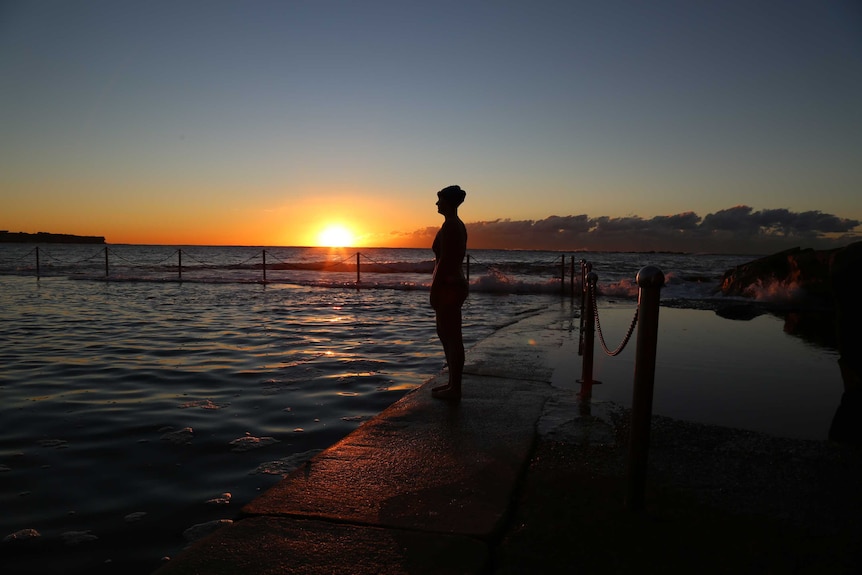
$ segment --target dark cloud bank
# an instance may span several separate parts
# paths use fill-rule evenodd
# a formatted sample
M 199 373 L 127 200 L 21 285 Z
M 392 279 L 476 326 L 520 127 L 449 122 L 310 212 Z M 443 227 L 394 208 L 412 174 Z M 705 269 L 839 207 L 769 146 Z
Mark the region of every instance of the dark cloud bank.
M 498 220 L 467 223 L 470 247 L 477 249 L 531 249 L 573 251 L 655 251 L 766 254 L 797 246 L 824 249 L 842 246 L 861 238 L 856 229 L 862 222 L 816 211 L 795 212 L 785 209 L 770 209 L 754 211 L 752 207 L 741 205 L 711 213 L 703 217 L 691 212 L 645 219 L 638 216 L 612 218 L 605 216 L 593 218 L 586 215 L 553 216 L 540 220 Z M 429 245 L 438 228 L 430 227 L 410 234 L 411 240 L 419 245 Z

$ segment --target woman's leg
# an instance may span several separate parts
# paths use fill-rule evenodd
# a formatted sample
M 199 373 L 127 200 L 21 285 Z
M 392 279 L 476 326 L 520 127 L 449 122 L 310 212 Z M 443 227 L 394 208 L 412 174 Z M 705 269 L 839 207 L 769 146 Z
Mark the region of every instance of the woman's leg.
M 449 380 L 447 386 L 441 386 L 433 390 L 434 396 L 443 399 L 458 399 L 461 395 L 461 388 L 465 356 L 461 324 L 462 320 L 460 306 L 447 307 L 437 310 L 437 332 L 443 346 L 449 373 Z
M 436 331 L 443 347 L 447 368 L 451 368 L 449 347 L 447 345 L 447 341 L 445 324 L 444 311 L 439 309 L 435 312 L 436 326 Z M 449 388 L 451 377 L 451 370 L 449 373 L 449 380 L 445 384 L 433 387 L 431 392 L 439 392 Z
M 451 388 L 457 389 L 460 393 L 465 359 L 465 353 L 463 341 L 461 309 L 459 307 L 452 310 L 450 329 L 447 333 L 448 343 L 449 380 Z

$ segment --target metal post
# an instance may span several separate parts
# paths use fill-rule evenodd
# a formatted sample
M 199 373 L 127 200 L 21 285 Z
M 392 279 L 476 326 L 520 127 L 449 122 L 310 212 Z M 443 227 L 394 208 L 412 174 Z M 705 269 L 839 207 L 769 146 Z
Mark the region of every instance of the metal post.
M 575 276 L 575 269 L 574 256 L 570 256 L 570 263 L 571 264 L 570 271 L 570 297 L 574 299 L 575 286 L 574 282 Z
M 35 249 L 36 259 L 36 271 L 37 279 L 40 279 L 40 256 L 39 249 L 38 245 Z
M 178 251 L 178 280 L 182 282 L 182 251 L 180 248 Z
M 595 312 L 593 303 L 594 299 L 592 295 L 594 292 L 597 281 L 597 274 L 591 271 L 587 277 L 589 294 L 586 298 L 586 305 L 585 309 L 582 313 L 582 322 L 581 333 L 583 337 L 583 345 L 582 378 L 578 380 L 581 384 L 581 394 L 583 399 L 588 399 L 591 395 L 592 384 L 596 383 L 593 378 L 594 342 L 595 320 Z
M 586 278 L 588 274 L 592 271 L 592 267 L 591 263 L 581 258 L 581 284 L 582 288 L 581 293 L 581 308 L 583 311 L 584 305 L 584 300 L 587 289 Z
M 358 287 L 361 281 L 360 270 L 360 252 L 356 252 L 356 281 L 357 287 Z
M 585 306 L 585 299 L 588 287 L 587 284 L 587 275 L 591 270 L 591 264 L 585 260 L 581 258 L 581 296 L 580 311 L 579 342 L 579 349 L 578 354 L 583 355 L 584 339 Z
M 561 295 L 565 295 L 565 253 L 561 257 Z
M 266 271 L 266 250 L 262 250 L 262 267 L 263 281 L 265 284 L 267 280 Z
M 469 284 L 470 276 L 470 256 L 468 253 L 466 256 L 466 279 Z
M 106 245 L 105 250 L 105 277 L 108 278 L 109 276 L 109 261 L 108 252 L 108 248 Z
M 640 511 L 644 508 L 645 490 L 655 372 L 660 292 L 665 280 L 663 272 L 655 266 L 646 266 L 638 272 L 636 280 L 639 287 L 638 321 L 631 425 L 629 447 L 628 478 L 626 505 L 630 511 Z

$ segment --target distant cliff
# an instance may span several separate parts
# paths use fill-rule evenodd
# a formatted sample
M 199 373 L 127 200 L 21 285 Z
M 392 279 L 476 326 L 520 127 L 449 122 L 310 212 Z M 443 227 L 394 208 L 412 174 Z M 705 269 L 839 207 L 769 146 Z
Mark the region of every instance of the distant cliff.
M 105 238 L 102 236 L 80 236 L 68 234 L 58 234 L 43 232 L 39 232 L 34 234 L 22 232 L 9 232 L 4 230 L 0 230 L 0 243 L 58 243 L 81 244 L 105 244 Z

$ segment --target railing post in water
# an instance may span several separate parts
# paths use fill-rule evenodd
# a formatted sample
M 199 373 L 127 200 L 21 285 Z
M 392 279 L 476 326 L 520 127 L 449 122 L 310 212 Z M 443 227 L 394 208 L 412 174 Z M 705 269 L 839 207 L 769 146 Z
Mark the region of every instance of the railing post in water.
M 357 287 L 358 287 L 361 281 L 360 272 L 360 252 L 356 252 L 356 281 Z
M 580 311 L 579 342 L 579 355 L 583 355 L 584 339 L 585 306 L 585 298 L 588 288 L 586 279 L 588 274 L 591 270 L 591 264 L 585 260 L 581 259 L 581 296 Z
M 591 263 L 583 259 L 580 260 L 581 266 L 581 284 L 582 288 L 581 295 L 581 309 L 585 308 L 584 307 L 584 300 L 587 289 L 586 276 L 592 271 L 592 267 Z
M 566 273 L 565 258 L 565 254 L 561 254 L 561 266 L 560 270 L 561 276 L 561 295 L 565 295 L 565 279 Z
M 109 261 L 108 252 L 108 248 L 106 245 L 104 254 L 105 260 L 105 274 L 106 280 L 109 276 Z
M 178 251 L 178 280 L 182 282 L 182 251 L 180 248 Z
M 641 511 L 644 507 L 646 475 L 651 423 L 655 371 L 660 294 L 665 278 L 663 272 L 655 266 L 646 266 L 638 272 L 636 280 L 639 287 L 637 336 L 631 423 L 629 446 L 628 479 L 626 505 L 630 511 Z
M 570 256 L 570 263 L 571 264 L 570 271 L 570 297 L 574 299 L 575 287 L 574 281 L 575 279 L 575 267 L 574 256 Z
M 470 256 L 468 253 L 466 256 L 466 279 L 469 285 L 470 275 Z
M 262 269 L 263 281 L 265 284 L 267 280 L 266 271 L 266 250 L 262 250 Z
M 38 245 L 35 249 L 36 259 L 36 268 L 37 280 L 40 279 L 40 256 L 39 249 Z
M 582 378 L 577 382 L 581 383 L 581 390 L 580 394 L 582 399 L 589 399 L 591 395 L 592 384 L 600 383 L 593 380 L 594 341 L 595 321 L 595 312 L 592 295 L 596 289 L 597 277 L 596 273 L 590 272 L 587 277 L 587 282 L 589 286 L 590 295 L 586 299 L 586 306 L 581 315 L 582 324 L 581 327 L 581 333 L 583 337 L 583 343 Z

